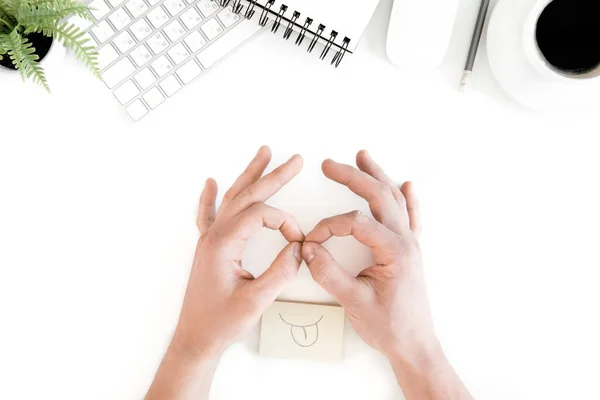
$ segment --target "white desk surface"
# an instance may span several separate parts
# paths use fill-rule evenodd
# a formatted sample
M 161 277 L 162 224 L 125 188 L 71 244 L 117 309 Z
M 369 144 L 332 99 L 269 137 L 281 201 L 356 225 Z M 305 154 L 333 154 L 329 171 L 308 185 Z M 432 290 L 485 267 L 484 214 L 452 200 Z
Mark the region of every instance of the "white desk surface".
M 388 64 L 384 49 L 391 0 L 382 0 L 358 51 L 338 71 L 267 31 L 141 122 L 131 124 L 108 90 L 71 59 L 52 81 L 53 95 L 25 86 L 1 96 L 0 167 L 0 399 L 141 399 L 151 381 L 177 319 L 196 241 L 195 208 L 205 177 L 213 176 L 226 189 L 261 144 L 270 144 L 278 163 L 297 151 L 305 157 L 304 172 L 270 202 L 294 214 L 307 232 L 322 217 L 367 206 L 348 191 L 324 179 L 318 167 L 326 156 L 351 163 L 357 150 L 367 147 L 395 179 L 414 179 L 423 205 L 425 228 L 422 241 L 429 290 L 438 333 L 452 362 L 477 399 L 598 399 L 600 273 L 598 112 L 575 117 L 541 116 L 519 107 L 501 92 L 489 70 L 484 41 L 469 95 L 456 92 L 479 1 L 463 0 L 450 52 L 441 71 L 414 76 Z M 212 392 L 213 400 L 400 399 L 400 392 L 385 360 L 361 342 L 347 325 L 343 363 L 336 365 L 262 359 L 256 355 L 257 333 L 228 351 L 218 369 Z M 248 251 L 248 264 L 254 272 L 264 269 L 284 242 L 276 233 L 264 233 Z M 353 271 L 368 263 L 369 252 L 349 239 L 330 242 L 333 253 Z M 282 298 L 320 302 L 330 300 L 304 270 Z

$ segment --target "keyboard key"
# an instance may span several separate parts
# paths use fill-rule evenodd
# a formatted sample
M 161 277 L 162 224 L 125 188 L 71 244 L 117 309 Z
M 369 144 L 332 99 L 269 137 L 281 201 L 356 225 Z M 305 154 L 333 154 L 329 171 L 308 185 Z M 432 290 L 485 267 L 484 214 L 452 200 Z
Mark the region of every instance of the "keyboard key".
M 222 11 L 217 14 L 217 16 L 224 26 L 225 28 L 229 28 L 230 27 L 237 22 L 241 18 L 240 15 L 232 12 L 231 7 L 229 7 L 222 10 Z
M 118 54 L 116 50 L 112 47 L 111 43 L 106 45 L 98 50 L 98 59 L 99 69 L 101 70 L 103 69 L 118 58 Z
M 146 64 L 152 57 L 151 53 L 145 45 L 141 45 L 135 49 L 130 53 L 130 56 L 137 65 L 139 67 L 140 67 Z
M 214 1 L 210 0 L 200 0 L 197 5 L 198 8 L 202 14 L 206 17 L 210 16 L 214 13 L 219 9 L 219 5 Z
M 134 66 L 128 58 L 123 58 L 112 66 L 110 67 L 102 73 L 102 77 L 107 86 L 111 89 L 116 86 L 127 77 L 132 74 L 135 70 Z
M 140 92 L 140 91 L 132 80 L 128 80 L 113 92 L 114 95 L 122 105 L 126 105 L 130 101 L 134 99 Z
M 192 59 L 178 69 L 176 73 L 181 80 L 184 84 L 188 84 L 190 82 L 202 73 L 202 70 L 194 60 Z
M 205 69 L 209 68 L 235 49 L 251 36 L 262 28 L 256 21 L 248 20 L 244 20 L 227 32 L 217 41 L 213 43 L 208 47 L 197 55 L 197 58 Z
M 110 12 L 110 8 L 108 6 L 104 1 L 105 0 L 94 0 L 94 1 L 89 4 L 91 5 L 89 5 L 91 9 L 90 11 L 93 16 L 98 20 L 100 19 L 109 12 Z
M 151 65 L 153 69 L 158 76 L 160 78 L 164 76 L 173 69 L 173 65 L 171 63 L 165 55 L 163 55 L 150 64 Z
M 119 5 L 123 3 L 124 0 L 108 0 L 111 5 L 115 8 L 119 6 Z
M 154 109 L 159 105 L 165 101 L 165 97 L 164 96 L 157 87 L 151 88 L 148 92 L 143 95 L 143 98 L 151 109 Z
M 136 43 L 128 31 L 124 31 L 124 32 L 117 36 L 113 41 L 113 42 L 121 52 L 121 53 L 125 53 L 126 52 L 135 46 Z
M 176 20 L 175 20 L 170 23 L 164 28 L 164 31 L 171 41 L 171 42 L 175 42 L 175 41 L 183 36 L 186 32 L 180 23 Z
M 167 47 L 168 47 L 169 43 L 166 38 L 161 34 L 163 33 L 158 32 L 152 36 L 148 39 L 147 43 L 155 54 L 159 54 L 160 53 Z
M 141 41 L 147 37 L 152 31 L 152 29 L 145 19 L 140 19 L 140 20 L 133 24 L 130 28 L 130 29 L 133 34 L 138 40 L 139 41 Z
M 166 78 L 160 83 L 160 86 L 167 96 L 171 96 L 181 89 L 181 85 L 174 75 L 171 75 Z
M 153 6 L 157 4 L 163 0 L 147 0 L 150 5 Z
M 221 26 L 214 17 L 213 19 L 208 20 L 201 28 L 204 33 L 208 39 L 210 41 L 211 41 L 216 38 L 219 34 L 223 32 L 223 28 Z
M 172 60 L 175 64 L 175 65 L 179 65 L 180 64 L 188 58 L 189 58 L 191 54 L 190 53 L 181 42 L 168 51 L 168 54 Z
M 191 54 L 190 53 L 185 47 L 182 43 L 178 43 L 178 44 L 167 52 L 171 58 L 175 64 L 175 65 L 179 65 L 180 64 L 189 58 Z
M 194 31 L 184 39 L 185 42 L 189 48 L 192 52 L 196 52 L 207 44 L 207 42 L 202 35 L 198 31 Z
M 133 18 L 137 18 L 142 15 L 142 14 L 148 10 L 148 7 L 146 3 L 142 0 L 130 0 L 126 5 L 127 8 L 133 17 Z
M 104 43 L 105 41 L 111 37 L 112 37 L 115 32 L 114 31 L 110 26 L 107 21 L 103 21 L 99 23 L 94 27 L 93 27 L 91 31 L 98 40 L 100 43 Z
M 144 68 L 144 69 L 137 73 L 134 77 L 135 81 L 138 83 L 142 90 L 144 90 L 151 86 L 156 80 L 156 78 L 149 68 Z
M 143 117 L 149 112 L 147 108 L 143 103 L 142 101 L 138 99 L 129 105 L 126 109 L 127 113 L 129 114 L 133 121 L 138 121 Z
M 153 26 L 157 29 L 159 28 L 166 23 L 169 19 L 168 15 L 166 13 L 162 7 L 157 7 L 157 8 L 151 11 L 147 16 L 148 19 Z
M 111 14 L 109 18 L 113 25 L 117 30 L 121 30 L 130 23 L 131 23 L 131 19 L 127 13 L 123 8 L 121 8 L 117 10 L 112 14 Z
M 181 0 L 165 0 L 163 4 L 164 6 L 172 16 L 175 16 L 184 9 L 186 8 L 186 7 L 185 3 Z
M 202 20 L 202 18 L 198 12 L 193 8 L 191 8 L 180 16 L 180 18 L 189 31 L 199 25 Z

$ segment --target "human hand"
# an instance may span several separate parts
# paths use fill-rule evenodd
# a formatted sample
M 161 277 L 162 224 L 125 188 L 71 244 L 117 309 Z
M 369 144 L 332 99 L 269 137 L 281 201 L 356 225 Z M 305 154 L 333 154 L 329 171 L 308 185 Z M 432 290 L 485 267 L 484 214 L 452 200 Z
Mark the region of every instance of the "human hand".
M 263 204 L 301 171 L 303 158 L 296 155 L 269 174 L 261 178 L 271 159 L 271 153 L 268 147 L 262 147 L 247 168 L 226 193 L 218 212 L 215 207 L 217 184 L 212 178 L 207 181 L 200 200 L 197 223 L 201 236 L 198 243 L 179 321 L 173 340 L 191 351 L 218 354 L 236 340 L 248 332 L 259 320 L 262 314 L 273 302 L 284 288 L 297 274 L 301 261 L 301 244 L 305 237 L 295 219 L 287 213 Z M 280 231 L 290 243 L 282 250 L 269 268 L 258 279 L 243 268 L 241 258 L 248 239 L 263 227 Z
M 306 237 L 302 253 L 314 279 L 343 306 L 354 329 L 368 344 L 390 358 L 399 357 L 409 363 L 417 362 L 420 358 L 438 350 L 439 346 L 434 330 L 425 284 L 418 238 L 421 228 L 418 202 L 411 182 L 406 182 L 399 189 L 373 160 L 365 150 L 357 153 L 356 162 L 359 169 L 329 160 L 324 161 L 322 168 L 325 175 L 330 179 L 344 185 L 368 202 L 374 218 L 361 212 L 356 211 L 322 220 Z M 376 264 L 365 269 L 356 277 L 351 276 L 336 262 L 322 244 L 333 236 L 345 236 L 352 235 L 360 242 L 371 248 Z

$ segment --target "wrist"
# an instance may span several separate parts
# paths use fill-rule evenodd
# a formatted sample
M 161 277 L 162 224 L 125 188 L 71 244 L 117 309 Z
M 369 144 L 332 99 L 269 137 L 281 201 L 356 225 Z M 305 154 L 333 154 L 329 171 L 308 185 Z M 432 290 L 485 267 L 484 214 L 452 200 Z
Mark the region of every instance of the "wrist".
M 168 349 L 168 352 L 179 358 L 183 358 L 192 361 L 211 361 L 218 362 L 226 347 L 220 345 L 214 341 L 209 341 L 199 340 L 188 334 L 178 327 L 174 334 Z
M 205 347 L 192 346 L 176 331 L 145 399 L 149 400 L 182 399 L 195 398 L 201 400 L 207 399 L 214 373 L 220 360 L 221 353 Z
M 396 354 L 389 359 L 398 382 L 403 391 L 405 398 L 409 400 L 416 399 L 438 399 L 431 390 L 439 385 L 437 383 L 440 374 L 440 370 L 445 369 L 442 366 L 446 361 L 441 351 L 423 351 L 423 352 L 412 354 L 408 357 L 404 354 Z
M 431 370 L 447 361 L 441 347 L 440 343 L 437 339 L 426 343 L 415 344 L 408 346 L 397 347 L 392 349 L 385 353 L 396 374 L 412 374 L 410 375 L 426 374 Z
M 472 398 L 452 368 L 443 351 L 438 341 L 436 344 L 431 343 L 428 347 L 421 348 L 419 352 L 413 352 L 409 355 L 399 352 L 389 355 L 388 358 L 393 368 L 394 372 L 407 400 L 417 399 L 472 400 Z

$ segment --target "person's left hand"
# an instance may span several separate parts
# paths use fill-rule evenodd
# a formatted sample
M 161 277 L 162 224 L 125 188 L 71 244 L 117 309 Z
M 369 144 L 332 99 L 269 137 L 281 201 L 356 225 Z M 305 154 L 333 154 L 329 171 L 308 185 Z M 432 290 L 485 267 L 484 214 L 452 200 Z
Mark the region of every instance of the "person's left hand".
M 259 320 L 264 311 L 272 304 L 288 282 L 296 278 L 301 262 L 301 244 L 305 237 L 295 218 L 282 211 L 263 204 L 301 171 L 303 162 L 300 156 L 296 155 L 269 174 L 261 178 L 271 159 L 271 153 L 268 147 L 262 147 L 247 168 L 227 192 L 217 213 L 215 206 L 217 187 L 215 180 L 208 180 L 201 196 L 197 222 L 201 235 L 197 247 L 179 322 L 173 340 L 180 346 L 195 353 L 216 355 L 250 330 Z M 269 268 L 260 276 L 256 278 L 243 268 L 241 260 L 243 251 L 249 238 L 264 227 L 280 231 L 290 243 L 283 249 Z

